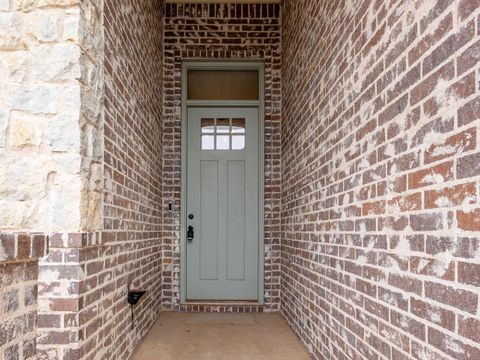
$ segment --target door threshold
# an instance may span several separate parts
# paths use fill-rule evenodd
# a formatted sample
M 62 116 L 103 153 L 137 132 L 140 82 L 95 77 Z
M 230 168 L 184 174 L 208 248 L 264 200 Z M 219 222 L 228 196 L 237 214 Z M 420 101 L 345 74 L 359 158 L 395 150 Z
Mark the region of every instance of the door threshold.
M 221 306 L 243 306 L 241 305 L 248 306 L 262 306 L 262 304 L 255 300 L 251 301 L 241 300 L 243 301 L 219 300 L 188 300 L 183 303 L 183 305 L 200 305 Z
M 178 308 L 178 311 L 183 312 L 188 312 L 233 313 L 262 313 L 264 310 L 264 305 L 256 301 L 216 301 L 212 300 L 208 301 L 200 300 L 188 300 L 180 305 Z

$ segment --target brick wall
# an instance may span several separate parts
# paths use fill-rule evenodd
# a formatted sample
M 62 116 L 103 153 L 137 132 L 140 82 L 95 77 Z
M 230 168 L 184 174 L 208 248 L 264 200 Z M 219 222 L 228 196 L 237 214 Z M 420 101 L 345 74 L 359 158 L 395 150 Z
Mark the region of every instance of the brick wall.
M 161 294 L 161 234 L 162 218 L 161 205 L 163 151 L 162 140 L 162 111 L 163 91 L 162 87 L 163 45 L 163 2 L 146 0 L 104 0 L 105 61 L 105 87 L 104 162 L 103 231 L 101 235 L 101 246 L 83 248 L 83 268 L 86 273 L 81 300 L 84 309 L 80 312 L 80 318 L 84 317 L 85 325 L 83 335 L 85 340 L 82 357 L 104 359 L 128 359 L 134 348 L 147 332 L 159 314 Z M 130 308 L 126 301 L 128 288 L 147 290 L 146 294 L 135 309 L 135 329 L 131 328 Z
M 44 256 L 47 251 L 47 238 L 40 234 L 33 235 L 25 234 L 7 234 L 0 234 L 0 358 L 5 360 L 22 359 L 35 359 L 37 320 L 37 304 L 38 258 Z
M 179 309 L 180 267 L 180 227 L 181 123 L 181 64 L 184 59 L 208 59 L 212 60 L 229 59 L 252 59 L 265 61 L 265 208 L 265 309 L 270 310 L 278 309 L 280 300 L 280 129 L 281 93 L 280 84 L 280 5 L 200 4 L 166 4 L 165 24 L 164 107 L 164 133 L 163 140 L 164 152 L 163 189 L 162 198 L 164 209 L 168 209 L 168 202 L 173 203 L 173 211 L 164 211 L 162 274 L 163 286 L 162 307 L 167 310 Z
M 283 7 L 282 212 L 282 311 L 316 359 L 479 359 L 480 197 L 480 147 L 479 143 L 480 117 L 479 64 L 480 2 L 471 0 L 419 1 L 344 1 L 286 0 Z

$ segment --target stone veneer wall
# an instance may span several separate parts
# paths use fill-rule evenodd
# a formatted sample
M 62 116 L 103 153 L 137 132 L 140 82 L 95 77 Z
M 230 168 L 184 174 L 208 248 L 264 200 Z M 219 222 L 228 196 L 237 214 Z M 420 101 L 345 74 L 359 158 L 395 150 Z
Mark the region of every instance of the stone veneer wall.
M 233 311 L 237 308 L 180 307 L 179 302 L 180 272 L 180 222 L 181 128 L 181 68 L 183 60 L 204 59 L 214 60 L 229 59 L 253 59 L 265 62 L 265 244 L 265 310 L 275 310 L 279 308 L 280 298 L 280 125 L 281 98 L 280 77 L 280 5 L 268 4 L 257 5 L 225 4 L 185 4 L 166 4 L 165 24 L 164 105 L 164 125 L 163 142 L 164 150 L 163 189 L 162 198 L 164 209 L 168 209 L 168 202 L 173 203 L 173 211 L 163 211 L 163 232 L 162 277 L 163 285 L 162 308 L 166 310 Z M 259 311 L 255 308 L 247 311 Z
M 92 230 L 100 227 L 101 212 L 100 201 L 102 172 L 101 165 L 102 154 L 101 117 L 102 68 L 97 66 L 101 53 L 102 38 L 96 15 L 99 10 L 97 1 L 52 0 L 36 1 L 7 1 L 0 2 L 0 158 L 0 266 L 1 270 L 0 305 L 0 355 L 7 359 L 35 357 L 35 348 L 50 348 L 50 344 L 65 344 L 65 340 L 52 340 L 52 325 L 43 322 L 42 313 L 53 311 L 60 289 L 53 286 L 63 277 L 58 267 L 45 268 L 50 256 L 45 258 L 48 247 L 48 234 L 54 232 Z
M 100 103 L 96 92 L 102 88 L 102 71 L 95 67 L 99 60 L 95 42 L 102 38 L 89 32 L 91 18 L 87 18 L 95 5 L 93 0 L 83 2 L 81 7 L 74 1 L 45 0 L 40 3 L 29 1 L 2 1 L 0 8 L 0 74 L 1 78 L 0 99 L 0 149 L 2 157 L 0 164 L 0 230 L 5 231 L 43 231 L 47 232 L 99 228 L 101 215 L 99 203 L 101 180 L 101 128 Z
M 480 2 L 469 0 L 366 1 L 286 0 L 283 8 L 282 215 L 282 311 L 316 359 L 451 359 L 466 360 L 480 359 L 479 315 L 480 273 L 480 146 L 479 142 L 480 120 Z

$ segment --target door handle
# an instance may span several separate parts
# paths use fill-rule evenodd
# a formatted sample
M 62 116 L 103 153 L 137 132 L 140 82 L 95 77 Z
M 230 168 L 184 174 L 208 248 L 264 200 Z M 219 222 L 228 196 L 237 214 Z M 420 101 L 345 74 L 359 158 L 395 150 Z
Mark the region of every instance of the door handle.
M 188 226 L 187 233 L 187 239 L 188 241 L 192 241 L 194 237 L 194 230 L 193 226 L 189 225 L 191 226 Z

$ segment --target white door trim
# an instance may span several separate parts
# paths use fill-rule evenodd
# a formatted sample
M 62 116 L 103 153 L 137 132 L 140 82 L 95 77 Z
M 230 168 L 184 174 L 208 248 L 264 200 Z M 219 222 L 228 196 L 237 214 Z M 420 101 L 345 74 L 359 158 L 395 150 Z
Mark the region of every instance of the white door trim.
M 264 304 L 264 258 L 265 254 L 264 247 L 264 208 L 265 204 L 264 197 L 264 163 L 265 159 L 264 144 L 264 135 L 265 131 L 264 126 L 264 82 L 265 76 L 264 71 L 264 63 L 256 61 L 238 61 L 234 62 L 224 61 L 219 62 L 201 61 L 187 61 L 182 63 L 182 73 L 181 86 L 182 90 L 181 115 L 181 199 L 180 208 L 181 212 L 180 223 L 180 304 L 186 303 L 186 235 L 187 213 L 186 204 L 187 182 L 187 128 L 186 124 L 188 109 L 189 106 L 195 106 L 224 107 L 228 106 L 237 107 L 257 107 L 259 112 L 259 129 L 258 133 L 259 151 L 259 209 L 258 254 L 258 304 Z M 210 70 L 227 69 L 250 70 L 255 69 L 259 71 L 259 101 L 187 101 L 187 71 L 191 69 L 206 69 Z

